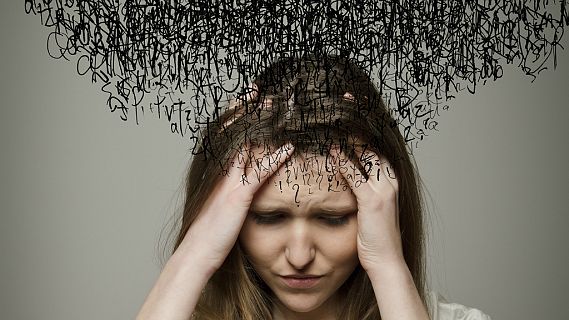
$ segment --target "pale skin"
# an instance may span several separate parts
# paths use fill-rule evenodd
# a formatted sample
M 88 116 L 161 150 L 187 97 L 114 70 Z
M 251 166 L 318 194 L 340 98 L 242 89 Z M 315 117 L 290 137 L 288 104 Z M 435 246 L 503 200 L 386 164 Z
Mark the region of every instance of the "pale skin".
M 291 192 L 285 193 L 280 204 L 282 210 L 286 203 L 291 204 L 284 220 L 269 227 L 273 229 L 276 246 L 247 247 L 248 241 L 269 231 L 267 225 L 259 226 L 252 220 L 250 211 L 271 203 L 271 193 L 275 194 L 276 185 L 267 179 L 282 180 L 282 176 L 273 176 L 274 172 L 283 171 L 284 163 L 293 151 L 291 145 L 260 156 L 263 168 L 271 168 L 259 177 L 249 170 L 236 165 L 231 168 L 228 175 L 222 179 L 208 199 L 177 250 L 168 261 L 138 314 L 137 319 L 188 319 L 192 312 L 207 281 L 220 266 L 238 239 L 251 256 L 256 256 L 256 267 L 262 275 L 265 269 L 267 277 L 261 276 L 275 292 L 280 302 L 273 309 L 276 320 L 309 319 L 334 319 L 335 291 L 359 262 L 370 278 L 383 320 L 424 320 L 429 318 L 403 257 L 397 204 L 398 184 L 390 165 L 384 157 L 368 151 L 359 155 L 363 166 L 368 162 L 372 162 L 370 180 L 360 182 L 353 176 L 355 165 L 342 153 L 332 151 L 336 167 L 347 167 L 352 169 L 336 171 L 335 178 L 348 184 L 349 188 L 342 191 L 341 195 L 334 194 L 336 208 L 341 215 L 349 216 L 349 222 L 341 227 L 327 228 L 318 212 L 323 207 L 324 193 L 311 192 L 298 190 L 301 198 Z M 309 292 L 293 293 L 271 287 L 270 271 L 288 273 L 318 273 L 327 275 L 324 288 Z M 331 246 L 326 246 L 325 237 L 339 236 L 342 240 L 341 252 L 333 251 Z M 299 203 L 287 201 L 287 196 L 295 196 Z M 248 159 L 248 152 L 236 155 Z M 357 215 L 347 213 L 357 207 Z M 249 183 L 241 182 L 245 174 Z M 265 261 L 278 261 L 269 265 Z
M 240 245 L 259 275 L 269 287 L 279 302 L 273 307 L 274 320 L 289 319 L 335 319 L 335 306 L 340 305 L 336 292 L 358 265 L 357 246 L 356 248 L 357 223 L 356 219 L 357 205 L 356 200 L 349 189 L 337 184 L 343 180 L 339 172 L 326 172 L 326 157 L 309 154 L 305 157 L 297 156 L 279 169 L 256 193 L 250 211 L 239 236 Z M 282 282 L 282 276 L 295 275 L 321 275 L 318 285 L 311 288 L 291 288 Z M 334 188 L 328 192 L 328 185 Z M 322 173 L 319 180 L 317 172 Z M 332 179 L 329 183 L 327 175 Z

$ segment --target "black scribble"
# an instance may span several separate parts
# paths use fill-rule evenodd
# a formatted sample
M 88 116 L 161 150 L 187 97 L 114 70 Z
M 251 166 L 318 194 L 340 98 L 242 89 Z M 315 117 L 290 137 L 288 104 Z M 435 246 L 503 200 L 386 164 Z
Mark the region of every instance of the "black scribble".
M 79 74 L 90 77 L 106 95 L 108 108 L 126 121 L 132 119 L 138 124 L 150 115 L 169 122 L 171 132 L 186 138 L 194 145 L 199 142 L 199 130 L 218 118 L 223 107 L 249 84 L 254 76 L 278 58 L 316 54 L 332 54 L 351 58 L 374 79 L 389 106 L 411 149 L 438 127 L 437 117 L 449 107 L 448 101 L 461 91 L 475 93 L 478 86 L 503 77 L 503 64 L 514 64 L 530 77 L 535 78 L 553 61 L 553 67 L 557 64 L 556 54 L 565 29 L 569 22 L 569 13 L 566 1 L 519 1 L 513 0 L 491 1 L 379 1 L 373 0 L 311 1 L 191 0 L 24 0 L 25 12 L 38 16 L 42 24 L 50 30 L 47 40 L 47 52 L 53 58 L 74 61 Z

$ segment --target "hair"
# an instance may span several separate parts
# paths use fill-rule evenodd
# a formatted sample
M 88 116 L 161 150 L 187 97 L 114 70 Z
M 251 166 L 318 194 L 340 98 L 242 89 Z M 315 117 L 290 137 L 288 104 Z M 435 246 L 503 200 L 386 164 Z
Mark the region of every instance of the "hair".
M 307 150 L 327 156 L 332 145 L 338 145 L 352 160 L 357 159 L 354 141 L 364 142 L 365 148 L 384 155 L 395 169 L 399 182 L 400 227 L 404 257 L 422 300 L 426 306 L 423 215 L 423 202 L 415 163 L 410 157 L 404 140 L 394 120 L 369 76 L 352 61 L 336 56 L 317 56 L 311 55 L 299 58 L 292 57 L 282 58 L 265 69 L 253 82 L 256 95 L 249 95 L 249 99 L 240 99 L 200 132 L 200 141 L 186 177 L 185 201 L 180 229 L 174 245 L 174 252 L 179 245 L 220 177 L 224 175 L 227 164 L 236 152 L 245 146 L 253 144 L 277 147 L 289 141 L 295 146 L 293 157 Z M 272 293 L 257 274 L 237 241 L 222 265 L 209 280 L 198 302 L 193 316 L 198 319 L 272 319 Z M 339 289 L 344 305 L 339 308 L 338 318 L 351 320 L 380 319 L 380 313 L 370 280 L 359 264 L 344 284 Z M 363 175 L 367 177 L 365 171 L 360 168 Z

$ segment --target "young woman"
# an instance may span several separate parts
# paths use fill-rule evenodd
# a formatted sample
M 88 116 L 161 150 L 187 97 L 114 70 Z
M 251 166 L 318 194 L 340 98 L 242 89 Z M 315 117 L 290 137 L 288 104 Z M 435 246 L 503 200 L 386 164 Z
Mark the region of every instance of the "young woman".
M 394 319 L 488 319 L 477 310 L 437 301 L 438 296 L 426 293 L 425 287 L 422 200 L 414 164 L 408 154 L 402 135 L 369 77 L 352 62 L 338 57 L 307 57 L 301 59 L 289 58 L 278 61 L 262 73 L 242 97 L 233 102 L 217 123 L 203 130 L 199 151 L 189 169 L 182 223 L 174 251 L 141 309 L 138 319 L 307 319 Z

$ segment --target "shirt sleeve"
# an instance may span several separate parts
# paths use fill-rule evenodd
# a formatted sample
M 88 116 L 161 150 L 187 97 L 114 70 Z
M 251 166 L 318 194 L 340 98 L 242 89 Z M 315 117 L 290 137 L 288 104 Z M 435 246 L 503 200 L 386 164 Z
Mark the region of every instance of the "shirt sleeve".
M 430 311 L 432 320 L 491 320 L 490 316 L 487 315 L 480 310 L 475 308 L 471 308 L 457 303 L 450 303 L 445 300 L 442 296 L 434 292 L 430 292 Z

